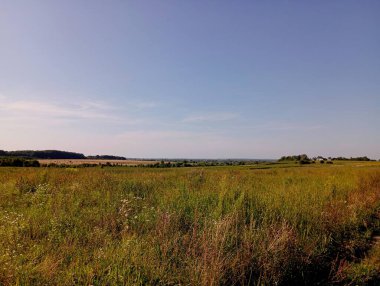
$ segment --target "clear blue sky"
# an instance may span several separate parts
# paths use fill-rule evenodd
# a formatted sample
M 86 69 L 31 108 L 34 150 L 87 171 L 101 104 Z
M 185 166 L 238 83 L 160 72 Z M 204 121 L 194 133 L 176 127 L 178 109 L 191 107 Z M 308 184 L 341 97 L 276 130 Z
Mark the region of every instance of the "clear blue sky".
M 310 155 L 341 156 L 367 155 L 380 160 L 380 1 L 137 1 L 19 1 L 2 0 L 0 6 L 0 149 L 58 149 L 82 152 L 86 154 L 115 154 L 129 157 L 248 158 L 276 158 L 282 155 L 306 153 Z

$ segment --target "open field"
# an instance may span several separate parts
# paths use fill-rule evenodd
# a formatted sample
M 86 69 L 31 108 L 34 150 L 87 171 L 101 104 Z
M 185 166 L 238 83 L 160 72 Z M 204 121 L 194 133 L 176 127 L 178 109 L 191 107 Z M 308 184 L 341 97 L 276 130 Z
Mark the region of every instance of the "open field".
M 380 193 L 380 164 L 376 162 L 338 162 L 331 165 L 262 164 L 250 166 L 194 168 L 87 168 L 0 168 L 0 285 L 249 285 L 306 285 L 341 284 L 376 285 L 379 281 L 380 262 L 378 258 L 379 248 L 373 244 L 375 234 L 379 229 Z
M 85 164 L 98 165 L 104 165 L 108 163 L 117 165 L 126 166 L 142 165 L 151 164 L 157 163 L 159 161 L 147 160 L 118 160 L 88 159 L 38 159 L 39 163 L 42 165 L 56 164 L 57 165 L 81 165 Z

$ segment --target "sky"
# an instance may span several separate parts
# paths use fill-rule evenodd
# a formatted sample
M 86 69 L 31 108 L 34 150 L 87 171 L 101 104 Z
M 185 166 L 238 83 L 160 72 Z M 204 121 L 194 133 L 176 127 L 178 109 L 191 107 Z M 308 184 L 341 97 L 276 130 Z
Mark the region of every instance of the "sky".
M 109 154 L 138 158 L 278 158 L 283 155 L 302 154 L 332 156 L 366 156 L 380 160 L 380 1 L 222 1 L 120 1 L 71 0 L 61 1 L 0 0 L 0 149 L 9 150 L 33 149 L 37 150 L 54 149 L 79 152 L 86 154 Z

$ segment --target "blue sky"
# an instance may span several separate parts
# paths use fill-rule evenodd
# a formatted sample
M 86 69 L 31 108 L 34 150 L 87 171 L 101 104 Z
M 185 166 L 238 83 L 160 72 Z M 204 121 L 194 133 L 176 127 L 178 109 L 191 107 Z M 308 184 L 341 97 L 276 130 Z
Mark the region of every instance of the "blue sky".
M 0 5 L 0 149 L 60 149 L 92 154 L 113 154 L 131 157 L 244 158 L 276 158 L 283 155 L 306 153 L 310 155 L 341 156 L 367 155 L 380 160 L 380 1 L 38 1 L 16 1 L 2 0 Z

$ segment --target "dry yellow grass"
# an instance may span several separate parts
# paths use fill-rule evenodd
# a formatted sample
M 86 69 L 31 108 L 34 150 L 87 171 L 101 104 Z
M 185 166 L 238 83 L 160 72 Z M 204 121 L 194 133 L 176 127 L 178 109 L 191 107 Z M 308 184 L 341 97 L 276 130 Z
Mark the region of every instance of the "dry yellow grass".
M 285 168 L 269 164 L 270 169 L 255 169 L 250 166 L 192 168 L 106 168 L 0 168 L 0 285 L 234 285 L 330 285 L 335 282 L 345 285 L 379 285 L 378 257 L 379 249 L 372 247 L 372 237 L 379 231 L 380 185 L 380 166 L 356 167 L 356 162 L 339 167 L 320 164 Z

